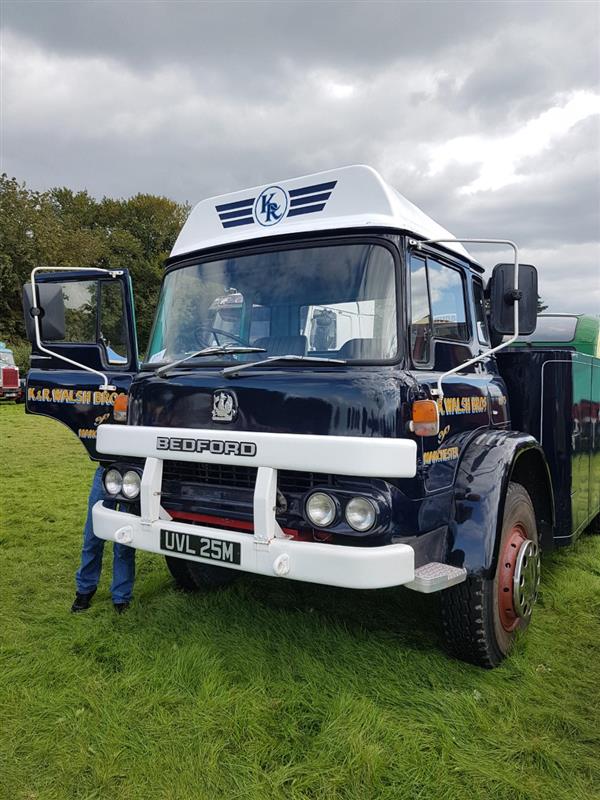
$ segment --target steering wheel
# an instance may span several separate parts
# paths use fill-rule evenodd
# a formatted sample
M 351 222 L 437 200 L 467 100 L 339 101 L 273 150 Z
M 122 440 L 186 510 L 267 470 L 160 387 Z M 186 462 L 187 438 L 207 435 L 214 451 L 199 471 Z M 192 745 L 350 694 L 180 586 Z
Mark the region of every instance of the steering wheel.
M 197 343 L 202 347 L 210 347 L 215 345 L 209 342 L 208 339 L 211 335 L 214 337 L 217 346 L 221 346 L 225 343 L 221 342 L 219 337 L 222 336 L 242 346 L 250 346 L 249 342 L 245 341 L 240 337 L 227 331 L 221 329 L 204 326 L 198 326 L 194 329 L 193 333 Z

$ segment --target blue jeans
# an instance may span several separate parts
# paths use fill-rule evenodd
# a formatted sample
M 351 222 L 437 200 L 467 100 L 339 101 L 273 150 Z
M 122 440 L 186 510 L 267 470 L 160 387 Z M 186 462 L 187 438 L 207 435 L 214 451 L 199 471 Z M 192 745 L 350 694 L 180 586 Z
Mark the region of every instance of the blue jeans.
M 97 587 L 100 578 L 105 541 L 95 536 L 93 532 L 92 509 L 95 503 L 103 498 L 102 475 L 103 470 L 100 466 L 95 473 L 88 501 L 88 510 L 83 537 L 83 544 L 80 567 L 76 575 L 76 585 L 78 593 L 87 594 L 94 591 Z M 113 603 L 122 603 L 131 601 L 135 574 L 135 549 L 118 543 L 114 543 L 113 564 L 113 576 L 110 589 Z M 114 508 L 114 503 L 106 503 Z

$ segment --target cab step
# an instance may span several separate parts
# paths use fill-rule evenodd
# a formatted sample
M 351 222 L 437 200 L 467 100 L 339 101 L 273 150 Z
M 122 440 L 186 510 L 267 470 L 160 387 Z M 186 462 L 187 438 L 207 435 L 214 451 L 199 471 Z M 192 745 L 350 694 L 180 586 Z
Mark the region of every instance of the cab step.
M 467 574 L 466 569 L 455 567 L 451 565 L 435 562 L 430 562 L 416 569 L 414 575 L 414 580 L 404 585 L 408 588 L 423 593 L 431 593 L 443 590 L 466 580 Z

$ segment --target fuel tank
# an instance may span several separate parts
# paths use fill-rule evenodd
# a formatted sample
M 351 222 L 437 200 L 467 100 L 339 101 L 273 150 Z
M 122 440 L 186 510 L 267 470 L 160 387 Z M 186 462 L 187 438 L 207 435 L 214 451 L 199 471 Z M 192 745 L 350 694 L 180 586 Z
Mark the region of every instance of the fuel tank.
M 223 377 L 222 368 L 199 368 L 174 371 L 164 378 L 141 372 L 131 385 L 129 424 L 138 425 L 202 428 L 329 435 L 344 435 L 393 438 L 406 435 L 413 380 L 404 371 L 391 367 L 316 368 L 312 365 L 308 368 L 299 367 L 246 370 L 231 378 Z

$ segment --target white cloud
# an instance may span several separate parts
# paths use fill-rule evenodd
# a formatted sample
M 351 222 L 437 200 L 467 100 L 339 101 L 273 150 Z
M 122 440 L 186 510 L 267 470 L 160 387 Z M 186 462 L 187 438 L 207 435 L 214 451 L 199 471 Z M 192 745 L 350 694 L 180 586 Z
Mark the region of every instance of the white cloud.
M 339 82 L 334 80 L 326 80 L 323 85 L 325 93 L 331 97 L 338 100 L 344 100 L 354 97 L 357 88 L 352 84 Z
M 565 136 L 577 123 L 600 112 L 600 94 L 584 91 L 575 91 L 564 105 L 552 107 L 527 123 L 510 135 L 494 137 L 475 135 L 457 137 L 441 145 L 435 145 L 431 152 L 428 173 L 434 177 L 454 163 L 462 165 L 478 165 L 479 177 L 457 191 L 461 194 L 469 195 L 484 191 L 493 191 L 524 179 L 518 170 L 524 160 L 538 155 Z
M 534 265 L 538 272 L 538 288 L 540 296 L 551 312 L 562 312 L 600 314 L 600 245 L 597 243 L 565 244 L 552 247 L 521 247 L 520 252 L 520 262 Z M 488 278 L 494 263 L 510 261 L 513 252 L 499 248 L 493 250 L 486 246 L 470 245 L 469 250 L 486 268 L 486 274 Z

